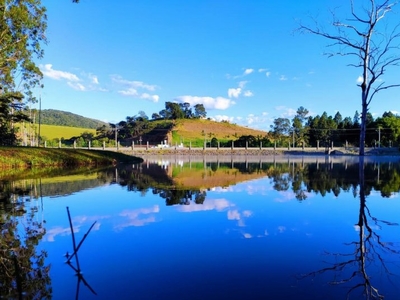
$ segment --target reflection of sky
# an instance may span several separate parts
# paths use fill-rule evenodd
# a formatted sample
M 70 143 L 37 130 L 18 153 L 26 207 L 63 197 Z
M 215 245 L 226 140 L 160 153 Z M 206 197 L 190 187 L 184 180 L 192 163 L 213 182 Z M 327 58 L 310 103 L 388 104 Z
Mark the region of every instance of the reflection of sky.
M 355 225 L 358 221 L 359 199 L 350 192 L 343 192 L 337 197 L 329 193 L 324 197 L 313 193 L 303 202 L 296 201 L 291 190 L 279 192 L 272 188 L 270 179 L 265 178 L 241 183 L 225 188 L 216 188 L 209 191 L 203 204 L 195 204 L 193 200 L 187 205 L 166 206 L 164 199 L 150 191 L 145 194 L 127 192 L 126 188 L 115 185 L 101 187 L 65 197 L 44 200 L 44 215 L 47 232 L 43 246 L 49 253 L 48 261 L 52 263 L 52 281 L 55 299 L 64 294 L 75 296 L 70 291 L 75 285 L 73 276 L 64 276 L 69 270 L 62 263 L 61 255 L 72 248 L 65 206 L 70 208 L 77 237 L 79 241 L 93 222 L 98 222 L 81 249 L 80 258 L 86 278 L 100 296 L 94 298 L 82 288 L 81 299 L 126 299 L 128 295 L 134 295 L 138 299 L 186 299 L 188 295 L 198 295 L 197 299 L 223 299 L 229 295 L 231 299 L 255 299 L 259 296 L 269 300 L 273 294 L 288 299 L 301 299 L 304 293 L 310 296 L 315 289 L 322 293 L 317 284 L 312 285 L 309 294 L 302 288 L 301 283 L 287 280 L 297 274 L 311 271 L 319 268 L 325 258 L 320 255 L 326 251 L 344 253 L 354 250 L 345 244 L 357 241 L 358 235 Z M 367 198 L 368 206 L 374 216 L 393 222 L 399 222 L 400 201 L 393 199 L 382 199 L 375 193 Z M 397 227 L 379 230 L 384 241 L 399 241 Z M 177 282 L 184 282 L 179 289 L 175 288 Z

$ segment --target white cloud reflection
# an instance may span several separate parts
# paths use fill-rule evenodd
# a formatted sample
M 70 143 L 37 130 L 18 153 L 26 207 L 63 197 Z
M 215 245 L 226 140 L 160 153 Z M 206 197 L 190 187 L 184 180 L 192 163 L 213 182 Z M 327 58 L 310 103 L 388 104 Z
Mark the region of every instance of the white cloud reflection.
M 191 202 L 189 205 L 181 205 L 176 207 L 176 209 L 180 212 L 190 212 L 207 211 L 214 210 L 218 211 L 222 211 L 230 207 L 234 206 L 235 205 L 231 203 L 225 199 L 216 199 L 212 200 L 207 199 L 202 205 L 196 204 Z
M 151 214 L 159 213 L 160 211 L 159 205 L 154 205 L 153 207 L 147 208 L 143 208 L 131 210 L 125 210 L 120 213 L 119 216 L 124 218 L 123 222 L 115 226 L 114 229 L 118 230 L 122 230 L 124 228 L 134 226 L 134 227 L 138 227 L 146 225 L 150 223 L 156 222 L 156 217 Z M 146 217 L 142 216 L 146 215 Z
M 73 229 L 75 234 L 80 232 L 83 226 L 83 232 L 87 233 L 85 232 L 90 229 L 91 224 L 96 221 L 95 225 L 93 226 L 92 231 L 96 231 L 100 229 L 101 224 L 98 220 L 109 218 L 111 216 L 89 216 L 83 215 L 81 216 L 77 216 L 72 219 Z M 57 226 L 47 230 L 43 241 L 54 242 L 56 236 L 65 236 L 71 234 L 71 230 L 69 226 L 67 227 Z

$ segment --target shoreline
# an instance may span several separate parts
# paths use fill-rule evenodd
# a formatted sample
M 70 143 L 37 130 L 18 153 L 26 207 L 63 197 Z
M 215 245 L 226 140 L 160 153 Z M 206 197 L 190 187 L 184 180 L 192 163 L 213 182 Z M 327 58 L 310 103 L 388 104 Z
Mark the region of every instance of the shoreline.
M 354 156 L 359 157 L 358 153 L 358 149 L 354 148 L 345 149 L 345 148 L 324 149 L 308 148 L 303 149 L 301 148 L 293 148 L 289 149 L 285 148 L 224 148 L 181 148 L 177 147 L 165 148 L 130 148 L 123 148 L 111 150 L 135 156 L 151 155 L 168 156 L 174 155 L 191 156 L 273 156 L 289 156 L 287 155 L 296 156 Z M 365 148 L 365 156 L 400 156 L 400 151 L 396 148 Z

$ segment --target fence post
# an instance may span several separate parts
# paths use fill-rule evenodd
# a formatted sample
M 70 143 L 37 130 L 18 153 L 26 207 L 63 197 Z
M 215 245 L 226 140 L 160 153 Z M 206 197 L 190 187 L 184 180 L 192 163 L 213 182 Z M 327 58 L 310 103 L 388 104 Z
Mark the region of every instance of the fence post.
M 91 149 L 91 141 L 88 141 L 88 149 Z
M 105 149 L 105 141 L 103 141 L 103 146 L 102 147 L 104 151 Z

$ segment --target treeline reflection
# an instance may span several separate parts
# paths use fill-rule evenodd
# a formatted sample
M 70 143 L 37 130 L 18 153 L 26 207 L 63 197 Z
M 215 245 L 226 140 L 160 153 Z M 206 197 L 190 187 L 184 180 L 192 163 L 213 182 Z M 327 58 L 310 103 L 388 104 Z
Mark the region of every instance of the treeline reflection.
M 9 211 L 20 199 L 38 199 L 42 197 L 53 197 L 69 195 L 86 189 L 90 189 L 109 184 L 117 184 L 126 187 L 128 191 L 138 192 L 144 195 L 148 193 L 156 194 L 165 199 L 167 205 L 180 204 L 188 204 L 188 200 L 200 204 L 204 202 L 208 190 L 217 187 L 225 188 L 242 182 L 265 177 L 270 178 L 273 188 L 278 191 L 292 191 L 298 201 L 305 201 L 309 193 L 316 193 L 324 196 L 331 193 L 338 197 L 343 192 L 352 192 L 356 198 L 360 184 L 359 163 L 355 159 L 348 162 L 334 162 L 330 161 L 313 163 L 289 160 L 281 163 L 271 162 L 200 162 L 177 164 L 167 164 L 145 163 L 93 171 L 83 170 L 81 174 L 77 173 L 70 176 L 44 177 L 13 181 L 0 179 L 0 211 Z M 393 161 L 387 162 L 370 162 L 364 163 L 364 190 L 366 197 L 373 191 L 379 191 L 382 197 L 389 197 L 400 191 L 400 164 Z
M 273 188 L 278 191 L 292 191 L 298 201 L 306 201 L 308 193 L 316 193 L 324 196 L 329 193 L 339 196 L 343 192 L 351 192 L 356 198 L 360 186 L 359 161 L 353 161 L 349 163 L 305 163 L 299 162 L 277 163 L 218 163 L 213 162 L 192 166 L 186 164 L 176 167 L 172 166 L 164 167 L 153 164 L 136 166 L 115 172 L 113 182 L 126 186 L 129 191 L 137 191 L 143 194 L 150 192 L 166 199 L 166 205 L 179 204 L 187 204 L 189 200 L 193 198 L 197 199 L 201 194 L 202 201 L 195 200 L 195 203 L 203 203 L 207 191 L 215 187 L 227 187 L 226 182 L 232 185 L 251 179 L 267 177 L 271 179 Z M 370 162 L 364 163 L 363 176 L 364 180 L 363 191 L 367 197 L 373 191 L 379 191 L 382 197 L 389 197 L 400 191 L 400 164 L 391 162 Z

